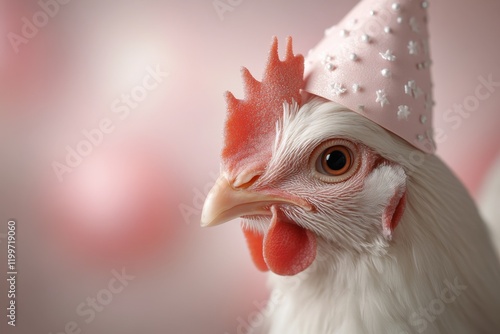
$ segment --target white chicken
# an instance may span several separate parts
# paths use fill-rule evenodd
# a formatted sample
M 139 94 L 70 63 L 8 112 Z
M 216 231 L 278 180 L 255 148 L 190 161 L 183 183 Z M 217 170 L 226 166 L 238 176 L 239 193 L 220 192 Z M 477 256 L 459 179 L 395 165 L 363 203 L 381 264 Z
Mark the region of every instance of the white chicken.
M 221 176 L 207 197 L 202 216 L 202 226 L 213 226 L 240 217 L 255 264 L 262 270 L 271 269 L 272 313 L 256 332 L 270 334 L 441 333 L 500 333 L 500 265 L 486 228 L 472 199 L 459 181 L 437 156 L 423 152 L 403 139 L 356 111 L 303 90 L 303 57 L 293 55 L 289 41 L 285 61 L 279 61 L 275 39 L 262 84 L 243 69 L 247 99 L 238 100 L 228 93 L 228 110 Z

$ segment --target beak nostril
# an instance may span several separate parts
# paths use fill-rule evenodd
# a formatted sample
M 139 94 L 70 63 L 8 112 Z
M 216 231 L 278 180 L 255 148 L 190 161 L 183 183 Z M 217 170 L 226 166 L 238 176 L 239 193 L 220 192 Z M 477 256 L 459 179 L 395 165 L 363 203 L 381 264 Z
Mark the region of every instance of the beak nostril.
M 243 172 L 238 175 L 234 180 L 232 183 L 232 187 L 235 189 L 246 189 L 250 187 L 252 185 L 260 178 L 261 174 L 262 173 L 258 172 L 252 171 L 254 172 Z
M 256 175 L 252 177 L 248 182 L 241 184 L 237 186 L 234 186 L 238 189 L 245 189 L 249 187 L 257 181 L 258 178 L 259 180 L 260 175 Z

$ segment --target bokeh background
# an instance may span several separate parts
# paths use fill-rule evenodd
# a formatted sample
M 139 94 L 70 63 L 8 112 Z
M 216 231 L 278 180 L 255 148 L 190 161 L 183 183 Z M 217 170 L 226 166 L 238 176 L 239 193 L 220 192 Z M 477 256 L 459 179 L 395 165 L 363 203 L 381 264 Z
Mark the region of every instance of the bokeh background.
M 266 299 L 265 275 L 253 268 L 238 222 L 211 229 L 200 229 L 199 220 L 204 197 L 218 175 L 225 105 L 222 92 L 229 89 L 241 98 L 240 66 L 247 66 L 257 78 L 261 76 L 273 34 L 279 37 L 282 53 L 286 35 L 293 35 L 295 51 L 304 54 L 321 39 L 324 29 L 337 22 L 358 1 L 348 0 L 313 1 L 257 0 L 186 1 L 156 0 L 61 1 L 54 7 L 55 1 L 0 0 L 0 268 L 6 272 L 6 223 L 10 218 L 17 221 L 17 327 L 7 326 L 4 313 L 7 306 L 6 280 L 0 282 L 1 333 L 78 333 L 75 326 L 83 333 L 142 333 L 211 334 L 240 333 Z M 443 115 L 474 94 L 481 76 L 500 82 L 500 47 L 498 43 L 500 0 L 431 0 L 429 10 L 435 91 L 435 127 L 440 129 L 439 155 L 451 166 L 475 197 L 479 194 L 483 180 L 500 150 L 500 88 L 459 121 L 448 122 Z M 121 292 L 109 294 L 109 283 L 117 273 L 124 272 L 130 277 Z M 61 167 L 78 146 L 87 156 L 69 158 L 76 167 Z M 52 3 L 51 16 L 44 23 L 41 4 Z M 157 80 L 146 79 L 151 89 L 144 89 L 143 81 L 154 72 Z M 27 24 L 35 19 L 43 27 L 32 29 Z M 90 321 L 92 297 L 98 304 Z M 82 143 L 90 133 L 96 145 Z M 30 37 L 23 39 L 23 28 Z M 95 132 L 103 127 L 108 133 Z

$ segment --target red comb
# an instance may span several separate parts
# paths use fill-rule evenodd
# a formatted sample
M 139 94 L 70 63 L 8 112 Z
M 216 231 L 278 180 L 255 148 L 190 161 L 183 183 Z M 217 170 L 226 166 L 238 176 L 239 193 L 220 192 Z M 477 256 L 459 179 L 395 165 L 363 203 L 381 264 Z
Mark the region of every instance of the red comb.
M 270 155 L 275 135 L 276 122 L 283 114 L 283 102 L 292 103 L 292 99 L 300 105 L 301 101 L 300 91 L 304 84 L 303 74 L 304 70 L 304 59 L 302 55 L 293 56 L 292 39 L 288 36 L 285 61 L 280 61 L 278 53 L 278 40 L 274 37 L 269 56 L 268 61 L 262 82 L 257 81 L 246 68 L 241 69 L 245 88 L 245 99 L 241 100 L 235 98 L 231 92 L 226 93 L 228 115 L 225 128 L 225 141 L 222 156 L 225 167 L 233 172 L 238 172 L 240 166 L 263 168 Z

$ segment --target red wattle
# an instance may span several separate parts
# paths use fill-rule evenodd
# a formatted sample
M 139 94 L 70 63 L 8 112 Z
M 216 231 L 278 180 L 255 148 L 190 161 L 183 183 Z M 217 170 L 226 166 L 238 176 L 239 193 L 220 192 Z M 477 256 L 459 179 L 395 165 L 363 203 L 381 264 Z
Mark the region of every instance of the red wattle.
M 309 267 L 313 262 L 316 256 L 316 249 L 317 247 L 315 235 L 309 231 L 288 220 L 283 213 L 273 207 L 273 215 L 271 225 L 264 238 L 263 245 L 263 256 L 266 264 L 275 274 L 286 276 L 291 276 L 300 273 Z

